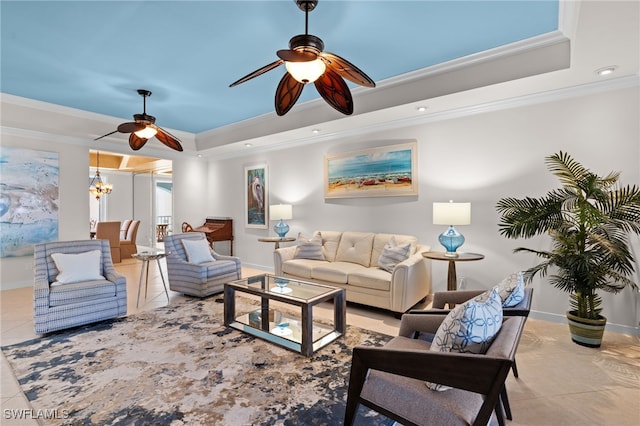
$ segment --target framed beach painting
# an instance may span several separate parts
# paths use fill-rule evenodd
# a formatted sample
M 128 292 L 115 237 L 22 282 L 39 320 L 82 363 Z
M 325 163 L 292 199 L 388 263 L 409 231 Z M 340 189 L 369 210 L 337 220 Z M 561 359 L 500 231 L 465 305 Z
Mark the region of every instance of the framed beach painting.
M 0 150 L 1 173 L 0 178 L 0 257 L 4 258 L 11 257 L 32 256 L 34 251 L 34 244 L 44 242 L 54 241 L 58 239 L 59 173 L 58 153 L 53 152 L 2 146 Z
M 245 186 L 245 210 L 246 214 L 245 227 L 252 228 L 268 229 L 268 215 L 267 211 L 268 201 L 268 170 L 266 164 L 245 167 L 244 176 Z
M 325 156 L 324 173 L 324 198 L 380 197 L 397 196 L 418 196 L 417 157 L 417 143 L 414 141 L 405 143 Z

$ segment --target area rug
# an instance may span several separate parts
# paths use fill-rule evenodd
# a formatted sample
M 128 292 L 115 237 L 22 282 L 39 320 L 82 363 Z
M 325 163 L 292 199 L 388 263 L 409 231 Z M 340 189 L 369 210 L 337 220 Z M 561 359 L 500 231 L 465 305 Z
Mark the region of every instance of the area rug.
M 334 425 L 343 423 L 352 350 L 355 345 L 382 346 L 390 337 L 349 326 L 346 335 L 318 351 L 309 358 L 223 325 L 223 305 L 219 299 L 190 300 L 133 316 L 78 328 L 2 348 L 19 382 L 35 413 L 43 413 L 43 424 L 230 425 Z M 390 425 L 394 422 L 360 407 L 356 425 Z

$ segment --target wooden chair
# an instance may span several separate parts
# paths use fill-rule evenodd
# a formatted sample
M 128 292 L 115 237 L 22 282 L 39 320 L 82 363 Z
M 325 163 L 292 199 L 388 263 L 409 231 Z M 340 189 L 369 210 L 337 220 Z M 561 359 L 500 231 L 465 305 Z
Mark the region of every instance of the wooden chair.
M 447 291 L 434 293 L 432 308 L 428 310 L 416 310 L 410 311 L 410 313 L 421 314 L 447 314 L 455 305 L 463 303 L 485 292 L 487 290 L 460 290 L 456 291 Z M 503 316 L 507 317 L 512 316 L 518 316 L 527 319 L 530 312 L 533 292 L 533 287 L 525 287 L 523 300 L 515 306 L 503 308 Z M 502 390 L 501 399 L 507 419 L 512 420 L 512 415 L 506 387 Z M 513 374 L 517 379 L 519 376 L 515 356 L 514 357 L 512 367 Z M 502 420 L 499 413 L 498 419 L 502 425 Z
M 512 364 L 525 322 L 524 317 L 506 317 L 496 337 L 484 355 L 454 352 L 438 352 L 430 350 L 430 342 L 414 338 L 417 333 L 434 333 L 447 315 L 441 314 L 426 315 L 406 314 L 402 317 L 399 334 L 383 347 L 355 347 L 353 353 L 344 425 L 353 424 L 358 405 L 362 404 L 404 425 L 487 425 L 493 411 L 500 409 L 500 395 Z M 454 388 L 440 392 L 429 389 L 424 381 L 445 385 Z
M 193 232 L 194 232 L 194 230 L 192 226 L 188 223 L 187 222 L 183 222 L 182 225 L 182 229 L 181 227 L 182 233 Z
M 96 239 L 100 240 L 105 239 L 109 241 L 110 250 L 113 263 L 121 263 L 120 235 L 121 221 L 108 221 L 106 222 L 98 222 L 96 226 Z
M 129 225 L 126 232 L 125 237 L 120 239 L 121 258 L 124 259 L 131 258 L 133 254 L 137 252 L 137 246 L 136 242 L 137 236 L 137 232 L 140 224 L 140 220 L 132 220 Z

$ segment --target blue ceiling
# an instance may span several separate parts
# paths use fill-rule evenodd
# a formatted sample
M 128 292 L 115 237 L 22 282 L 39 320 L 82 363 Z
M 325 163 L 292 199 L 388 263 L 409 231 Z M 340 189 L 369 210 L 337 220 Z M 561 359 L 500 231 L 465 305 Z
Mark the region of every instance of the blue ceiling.
M 158 126 L 197 133 L 272 112 L 276 87 L 285 70 L 282 66 L 234 88 L 227 87 L 237 79 L 277 59 L 276 50 L 288 48 L 289 38 L 304 33 L 304 15 L 291 0 L 269 1 L 7 1 L 0 2 L 1 26 L 1 54 L 0 89 L 5 93 L 130 120 L 133 114 L 142 112 L 142 100 L 135 89 L 144 88 L 154 92 L 147 102 L 147 113 L 156 116 Z M 309 32 L 324 40 L 326 50 L 351 61 L 377 82 L 457 58 L 553 31 L 558 29 L 558 0 L 514 1 L 321 1 L 309 15 Z M 318 97 L 315 87 L 305 87 L 299 103 Z

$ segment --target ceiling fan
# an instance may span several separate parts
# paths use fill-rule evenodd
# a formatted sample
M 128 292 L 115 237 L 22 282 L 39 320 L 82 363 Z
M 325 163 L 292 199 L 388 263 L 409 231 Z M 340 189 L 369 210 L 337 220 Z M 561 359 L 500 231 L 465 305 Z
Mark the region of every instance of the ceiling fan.
M 348 61 L 335 54 L 324 51 L 324 44 L 320 38 L 308 33 L 308 13 L 316 7 L 318 0 L 294 0 L 298 7 L 305 12 L 305 34 L 297 35 L 290 39 L 289 49 L 277 51 L 278 60 L 267 65 L 243 77 L 230 85 L 230 87 L 236 86 L 273 69 L 284 63 L 287 69 L 278 86 L 275 97 L 275 109 L 279 116 L 286 114 L 293 106 L 300 96 L 305 84 L 313 82 L 319 93 L 329 105 L 345 115 L 353 114 L 353 100 L 349 89 L 343 78 L 362 86 L 375 87 L 375 82 L 362 71 Z
M 133 115 L 135 121 L 123 123 L 118 126 L 117 130 L 106 134 L 95 139 L 96 141 L 117 132 L 124 133 L 131 133 L 129 139 L 129 144 L 132 149 L 137 151 L 145 145 L 148 139 L 155 136 L 158 140 L 168 147 L 178 151 L 183 151 L 180 140 L 165 130 L 155 125 L 156 118 L 146 114 L 146 98 L 151 96 L 152 92 L 144 89 L 138 89 L 137 91 L 143 98 L 143 113 Z

